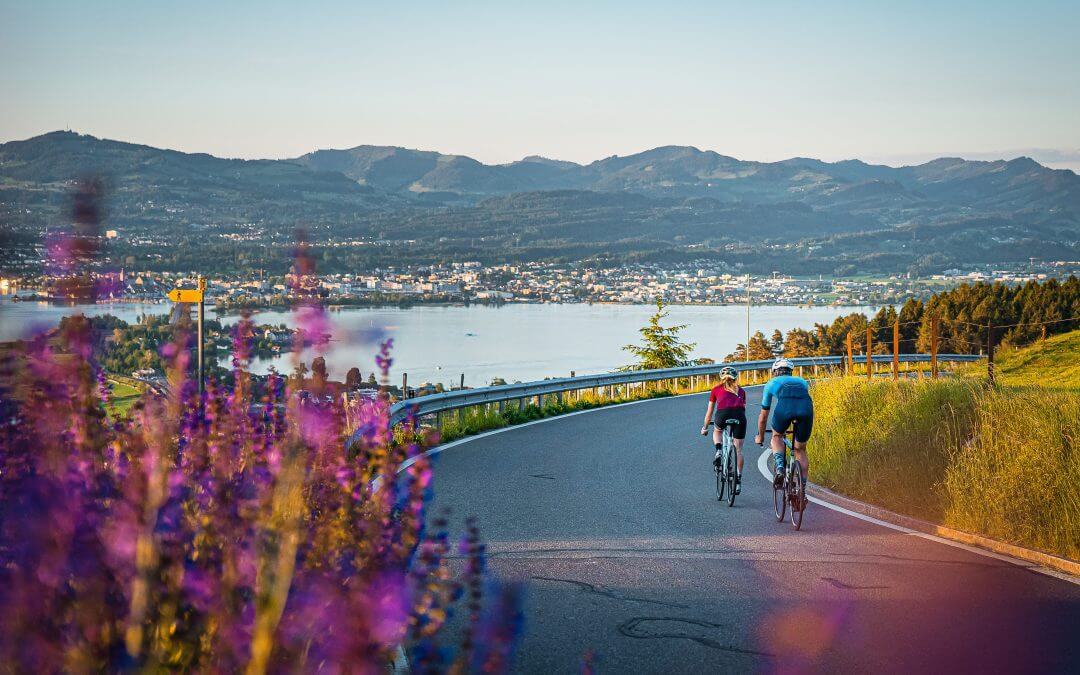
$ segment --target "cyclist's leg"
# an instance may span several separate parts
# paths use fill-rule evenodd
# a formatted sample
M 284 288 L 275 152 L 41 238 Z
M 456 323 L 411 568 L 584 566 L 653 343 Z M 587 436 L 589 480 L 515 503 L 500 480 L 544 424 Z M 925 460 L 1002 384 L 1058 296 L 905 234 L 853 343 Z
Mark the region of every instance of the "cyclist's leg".
M 719 469 L 722 458 L 723 436 L 722 427 L 718 426 L 714 423 L 713 439 L 715 451 L 714 453 L 713 462 L 714 468 Z
M 807 444 L 796 441 L 794 444 L 794 457 L 799 462 L 803 469 L 804 478 L 809 482 L 809 464 L 808 455 L 806 449 Z
M 799 417 L 795 420 L 794 435 L 794 453 L 796 458 L 802 466 L 805 479 L 809 482 L 809 469 L 810 467 L 807 450 L 807 444 L 812 432 L 814 418 L 812 405 L 808 405 L 801 410 Z
M 744 462 L 742 449 L 747 429 L 747 422 L 744 410 L 735 417 L 741 421 L 732 428 L 733 442 L 736 451 L 737 459 L 737 470 L 739 477 L 742 474 Z
M 791 425 L 793 420 L 793 416 L 782 403 L 778 401 L 770 420 L 770 429 L 772 430 L 771 447 L 774 457 L 774 464 L 778 467 L 782 467 L 784 463 L 785 448 L 783 435 Z

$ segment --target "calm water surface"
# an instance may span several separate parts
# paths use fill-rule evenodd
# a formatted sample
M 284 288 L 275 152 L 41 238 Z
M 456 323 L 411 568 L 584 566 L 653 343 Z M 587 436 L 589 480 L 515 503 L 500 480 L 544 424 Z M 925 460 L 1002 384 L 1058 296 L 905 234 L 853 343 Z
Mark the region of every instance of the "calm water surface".
M 394 338 L 392 377 L 396 383 L 405 371 L 411 384 L 426 382 L 456 383 L 463 372 L 468 386 L 482 386 L 495 377 L 525 381 L 546 377 L 606 372 L 629 362 L 629 355 L 620 348 L 639 339 L 638 331 L 656 308 L 644 305 L 512 304 L 499 307 L 479 306 L 424 306 L 409 308 L 331 308 L 332 342 L 322 350 L 332 377 L 343 380 L 346 370 L 356 365 L 365 377 L 375 369 L 376 336 Z M 685 340 L 697 343 L 693 356 L 721 359 L 746 337 L 746 311 L 744 306 L 672 306 L 666 324 L 686 324 Z M 167 313 L 169 304 L 136 304 L 128 303 L 64 306 L 33 302 L 12 303 L 9 297 L 0 297 L 0 341 L 22 337 L 33 331 L 56 325 L 61 316 L 80 311 L 88 315 L 113 314 L 127 321 L 136 321 L 139 315 Z M 875 307 L 827 307 L 755 306 L 751 313 L 751 329 L 770 334 L 774 329 L 811 328 L 815 322 L 830 322 L 837 316 L 854 312 L 873 313 Z M 255 364 L 255 372 L 265 372 L 272 364 L 281 372 L 291 370 L 295 355 L 290 354 Z M 255 316 L 256 322 L 293 325 L 290 312 L 264 311 Z M 307 349 L 301 357 L 308 363 L 319 352 Z M 223 316 L 224 323 L 236 322 L 236 315 Z

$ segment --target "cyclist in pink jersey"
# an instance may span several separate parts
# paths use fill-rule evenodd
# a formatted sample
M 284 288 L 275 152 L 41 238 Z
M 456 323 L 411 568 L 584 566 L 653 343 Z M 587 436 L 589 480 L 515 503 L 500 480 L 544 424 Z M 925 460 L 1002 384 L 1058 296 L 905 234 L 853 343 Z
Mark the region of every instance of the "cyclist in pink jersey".
M 737 384 L 737 372 L 731 366 L 725 366 L 720 371 L 720 384 L 711 390 L 701 434 L 706 435 L 710 424 L 714 425 L 713 438 L 716 450 L 713 462 L 718 466 L 721 460 L 722 444 L 722 429 L 726 425 L 731 427 L 733 440 L 737 455 L 737 463 L 738 477 L 736 485 L 738 494 L 743 467 L 743 456 L 742 449 L 747 427 L 745 411 L 746 394 L 742 387 Z

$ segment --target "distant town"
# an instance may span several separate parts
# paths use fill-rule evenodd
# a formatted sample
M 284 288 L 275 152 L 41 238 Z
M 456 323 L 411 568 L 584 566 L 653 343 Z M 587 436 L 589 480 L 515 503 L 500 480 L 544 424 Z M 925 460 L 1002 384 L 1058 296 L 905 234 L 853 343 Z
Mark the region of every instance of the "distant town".
M 405 305 L 425 303 L 650 303 L 662 298 L 668 304 L 736 304 L 746 302 L 748 283 L 753 304 L 796 305 L 876 305 L 898 303 L 965 283 L 986 282 L 1021 283 L 1033 280 L 1062 279 L 1080 272 L 1080 261 L 1029 262 L 1024 264 L 971 270 L 947 270 L 940 274 L 917 278 L 901 275 L 883 277 L 809 278 L 777 272 L 767 277 L 739 275 L 702 265 L 663 266 L 644 264 L 599 269 L 579 264 L 537 263 L 485 266 L 476 261 L 427 266 L 377 268 L 364 273 L 319 275 L 319 294 L 327 304 L 352 305 Z M 208 278 L 208 297 L 219 310 L 283 306 L 290 304 L 291 275 L 258 275 L 254 278 L 223 275 Z M 173 288 L 191 285 L 196 275 L 173 272 L 133 272 L 122 269 L 108 275 L 114 282 L 111 300 L 164 301 L 164 295 Z M 0 278 L 0 292 L 23 299 L 64 300 L 44 277 L 30 274 Z

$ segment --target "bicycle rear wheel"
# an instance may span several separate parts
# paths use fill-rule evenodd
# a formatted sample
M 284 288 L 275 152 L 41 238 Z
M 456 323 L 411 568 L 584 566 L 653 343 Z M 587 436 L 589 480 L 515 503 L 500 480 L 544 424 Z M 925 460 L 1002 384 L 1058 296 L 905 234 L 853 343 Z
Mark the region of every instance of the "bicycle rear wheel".
M 805 482 L 801 465 L 798 461 L 793 458 L 793 462 L 791 473 L 791 478 L 790 493 L 792 501 L 791 508 L 791 523 L 796 530 L 802 529 L 801 528 L 805 506 Z
M 727 477 L 728 503 L 729 507 L 734 506 L 736 487 L 736 453 L 733 448 L 728 448 L 725 466 Z
M 773 489 L 774 505 L 774 511 L 778 522 L 782 522 L 784 520 L 787 503 L 786 485 L 782 484 L 780 488 L 774 487 Z

